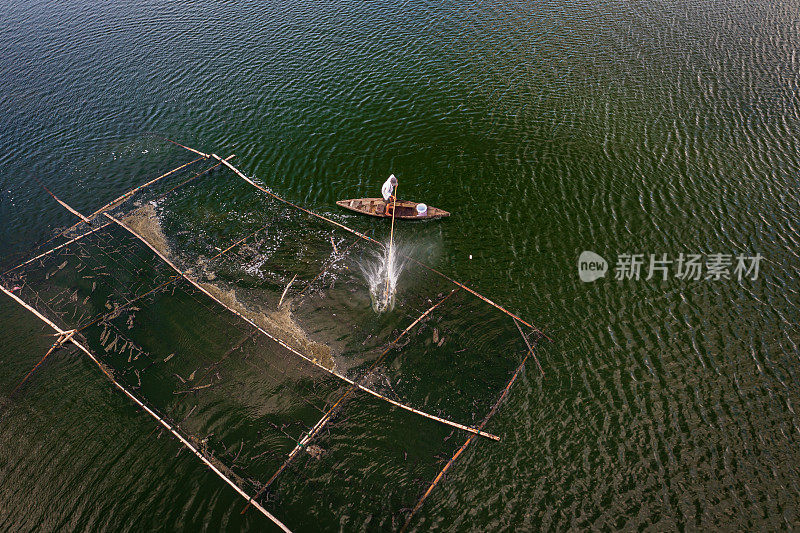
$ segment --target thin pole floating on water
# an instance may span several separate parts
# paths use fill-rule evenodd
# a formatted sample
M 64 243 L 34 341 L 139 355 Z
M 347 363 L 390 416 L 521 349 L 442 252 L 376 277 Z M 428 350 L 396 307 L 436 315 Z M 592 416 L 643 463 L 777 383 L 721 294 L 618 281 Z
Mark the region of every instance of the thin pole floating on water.
M 269 223 L 268 223 L 253 232 L 238 240 L 233 243 L 209 259 L 211 261 L 226 253 L 257 233 L 269 226 Z
M 57 202 L 74 215 L 78 217 L 85 223 L 90 223 L 90 219 L 85 216 L 76 210 L 60 199 L 41 182 L 38 178 L 34 177 L 35 181 Z
M 178 432 L 176 428 L 166 421 L 118 382 L 114 377 L 96 357 L 91 351 L 73 337 L 69 335 L 69 341 L 86 354 L 100 369 L 113 385 L 152 417 L 165 428 L 215 473 L 245 499 L 249 500 L 250 496 L 210 461 L 203 454 Z M 51 321 L 6 288 L 0 284 L 0 290 L 47 324 L 58 333 L 66 337 L 70 332 L 62 330 Z M 254 504 L 261 513 L 285 532 L 290 533 L 289 528 L 255 501 Z
M 191 148 L 179 143 L 164 137 L 158 136 L 168 142 L 169 142 L 178 146 L 194 153 L 202 156 L 202 157 L 207 159 L 209 156 L 209 154 L 206 154 L 195 149 Z
M 388 310 L 390 294 L 390 280 L 393 257 L 393 236 L 396 208 L 396 201 L 397 187 L 395 187 L 393 198 L 393 204 L 391 226 L 389 248 L 387 254 L 386 274 L 385 305 L 387 310 Z
M 546 374 L 545 373 L 528 339 L 525 335 L 520 326 L 518 321 L 516 319 L 512 319 L 514 323 L 521 335 L 530 353 L 533 357 L 542 376 Z
M 400 531 L 403 532 L 407 530 L 414 516 L 437 485 L 441 481 L 457 459 L 466 449 L 474 439 L 475 434 L 471 434 L 467 439 L 463 445 L 459 448 L 436 477 L 430 484 L 428 488 L 411 511 L 404 525 Z M 503 401 L 521 372 L 529 356 L 534 354 L 533 348 L 531 347 L 514 373 L 494 405 L 478 427 L 482 430 L 497 411 Z
M 280 308 L 284 298 L 286 295 L 289 289 L 297 277 L 296 273 L 291 280 L 289 282 L 283 292 L 281 296 L 278 304 L 278 308 Z
M 60 348 L 64 343 L 68 342 L 77 331 L 75 329 L 62 333 L 58 333 L 58 338 L 55 342 L 42 358 L 26 375 L 9 395 L 9 398 L 13 397 L 29 378 L 44 362 L 56 349 Z

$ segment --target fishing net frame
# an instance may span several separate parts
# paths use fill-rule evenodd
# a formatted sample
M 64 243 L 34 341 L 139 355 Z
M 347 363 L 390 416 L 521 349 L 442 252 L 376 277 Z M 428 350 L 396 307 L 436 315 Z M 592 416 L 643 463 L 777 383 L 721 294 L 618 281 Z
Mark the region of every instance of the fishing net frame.
M 252 187 L 285 205 L 357 237 L 340 252 L 331 236 L 331 243 L 335 252 L 294 297 L 299 301 L 325 273 L 361 242 L 384 250 L 384 244 L 343 224 L 284 199 L 244 174 L 230 162 L 234 155 L 223 158 L 164 139 L 199 156 L 130 190 L 86 216 L 71 207 L 41 183 L 42 188 L 61 206 L 78 218 L 77 222 L 36 246 L 33 253 L 61 237 L 67 240 L 0 273 L 0 290 L 49 326 L 55 333 L 55 341 L 39 362 L 25 376 L 8 397 L 12 398 L 52 353 L 69 343 L 89 357 L 118 390 L 149 415 L 246 501 L 242 513 L 252 506 L 282 530 L 289 531 L 288 527 L 260 503 L 278 477 L 287 470 L 300 452 L 313 449 L 312 441 L 325 431 L 355 393 L 363 392 L 394 407 L 468 434 L 467 439 L 445 463 L 412 508 L 399 510 L 405 517 L 399 530 L 406 530 L 425 501 L 469 445 L 478 437 L 499 441 L 499 437 L 483 430 L 507 396 L 529 358 L 533 358 L 542 376 L 544 371 L 535 353 L 538 341 L 550 338 L 539 329 L 474 290 L 410 256 L 403 258 L 445 281 L 453 289 L 427 301 L 430 305 L 389 342 L 383 341 L 379 355 L 357 376 L 352 378 L 327 366 L 324 360 L 302 351 L 302 346 L 287 341 L 249 316 L 244 308 L 224 301 L 224 294 L 214 290 L 197 274 L 175 264 L 153 240 L 145 237 L 132 226 L 129 213 L 111 215 L 140 192 L 202 161 L 214 162 L 213 166 L 198 172 L 158 195 L 161 199 L 213 170 L 223 166 Z M 298 358 L 294 364 L 310 366 L 315 373 L 334 379 L 338 386 L 322 396 L 306 391 L 298 396 L 323 415 L 297 438 L 280 429 L 295 445 L 282 460 L 276 456 L 280 466 L 263 482 L 239 475 L 207 449 L 207 441 L 196 437 L 182 427 L 197 405 L 186 415 L 179 413 L 170 416 L 135 393 L 142 385 L 141 374 L 158 361 L 133 341 L 114 321 L 125 315 L 130 325 L 135 307 L 171 289 L 173 296 L 179 287 L 200 309 L 224 308 L 232 315 L 227 321 L 228 326 L 239 330 L 238 341 L 217 359 L 209 360 L 196 353 L 206 367 L 195 385 L 173 394 L 194 394 L 214 385 L 213 372 L 237 350 L 245 351 L 248 343 L 267 342 Z M 375 370 L 393 352 L 400 352 L 407 334 L 434 316 L 456 293 L 468 293 L 512 319 L 525 345 L 525 354 L 496 400 L 477 426 L 458 423 L 413 407 L 374 390 L 369 384 Z M 67 259 L 39 282 L 44 284 L 73 258 L 77 274 L 84 269 L 100 271 L 104 265 L 92 267 L 86 262 L 93 257 L 87 247 L 92 239 L 104 239 L 96 248 L 115 266 L 117 278 L 109 274 L 92 279 L 92 289 L 82 302 L 85 306 L 98 285 L 97 278 L 104 281 L 106 291 L 125 302 L 111 306 L 91 317 L 77 316 L 79 289 L 72 293 L 69 286 L 54 294 L 43 295 L 29 287 L 23 273 L 45 267 L 45 261 Z M 147 365 L 138 369 L 133 366 L 121 373 L 95 354 L 83 332 L 101 327 L 100 343 L 107 353 L 117 349 L 117 342 L 122 339 L 122 352 L 129 348 L 128 364 L 142 356 Z M 269 223 L 222 247 L 208 262 L 222 259 L 267 228 Z M 158 259 L 157 264 L 137 268 L 135 260 L 142 259 L 142 249 Z M 139 285 L 126 291 L 116 281 L 122 274 Z M 69 317 L 53 308 L 59 305 L 75 308 Z M 131 237 L 127 244 L 118 236 L 109 234 L 114 228 Z M 296 273 L 281 295 L 279 306 L 295 279 Z M 252 363 L 258 372 L 269 374 L 264 365 Z M 160 283 L 147 284 L 158 275 L 168 279 Z M 114 334 L 112 350 L 105 344 Z M 116 243 L 120 248 L 109 251 L 109 243 Z M 276 370 L 286 373 L 287 363 Z M 138 385 L 132 382 L 131 370 L 137 378 Z M 242 442 L 233 464 L 245 446 Z M 211 375 L 211 384 L 200 383 Z M 314 396 L 314 401 L 308 400 L 303 394 Z

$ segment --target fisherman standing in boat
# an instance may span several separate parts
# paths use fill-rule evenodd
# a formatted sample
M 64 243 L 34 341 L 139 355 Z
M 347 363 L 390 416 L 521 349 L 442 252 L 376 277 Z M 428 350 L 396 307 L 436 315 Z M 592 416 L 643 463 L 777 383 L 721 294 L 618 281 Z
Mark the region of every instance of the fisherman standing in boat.
M 394 203 L 396 199 L 394 195 L 394 191 L 397 186 L 398 182 L 393 173 L 383 185 L 381 190 L 385 203 L 385 215 L 390 216 L 394 208 Z

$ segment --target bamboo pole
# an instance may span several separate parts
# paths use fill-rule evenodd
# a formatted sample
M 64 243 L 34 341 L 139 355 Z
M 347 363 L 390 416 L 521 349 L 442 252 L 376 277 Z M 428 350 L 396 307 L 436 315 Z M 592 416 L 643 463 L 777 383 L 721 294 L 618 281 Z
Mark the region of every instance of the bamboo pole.
M 37 178 L 35 176 L 34 178 L 41 187 L 56 201 L 71 213 L 78 217 L 85 223 L 89 224 L 90 220 L 79 212 L 64 202 L 60 199 Z
M 287 285 L 282 294 L 278 303 L 278 308 L 280 308 L 284 298 L 286 295 L 289 289 L 295 280 L 297 276 L 297 274 L 296 273 Z
M 389 247 L 387 254 L 386 277 L 387 275 L 385 294 L 385 303 L 387 310 L 389 305 L 390 275 L 390 270 L 393 258 L 393 236 L 395 219 L 396 209 L 396 201 L 397 187 L 395 187 L 393 199 L 393 205 Z
M 411 511 L 404 525 L 400 531 L 402 533 L 407 530 L 414 516 L 437 485 L 441 481 L 457 459 L 466 449 L 474 439 L 475 435 L 471 434 L 467 439 L 464 444 L 460 447 L 436 477 Z M 505 398 L 522 370 L 529 356 L 535 353 L 532 347 L 531 347 L 505 387 L 497 401 L 478 427 L 482 430 L 494 415 Z
M 213 260 L 217 258 L 226 253 L 240 244 L 257 233 L 269 226 L 269 223 L 268 223 L 253 232 L 238 240 L 233 243 L 209 259 L 209 261 Z
M 231 164 L 225 161 L 224 164 L 238 176 L 254 187 L 282 202 L 286 204 L 347 231 L 365 240 L 373 243 L 385 248 L 384 244 L 372 238 L 331 219 L 313 212 L 279 196 L 266 188 L 256 183 Z M 440 276 L 477 297 L 488 304 L 532 329 L 550 341 L 552 341 L 552 339 L 535 326 L 516 315 L 478 292 L 420 261 L 404 254 L 401 254 L 404 259 L 410 260 L 416 264 Z M 221 161 L 220 157 L 212 153 L 210 157 Z
M 489 438 L 495 438 L 495 436 L 465 425 L 436 416 L 414 408 L 391 399 L 375 391 L 356 382 L 337 372 L 326 367 L 315 360 L 303 354 L 282 340 L 273 336 L 250 319 L 221 301 L 175 265 L 145 239 L 128 226 L 108 213 L 104 213 L 105 216 L 122 227 L 142 242 L 179 274 L 197 289 L 226 309 L 244 320 L 263 334 L 289 351 L 324 371 L 364 391 L 397 407 L 438 422 Z
M 279 468 L 267 481 L 254 497 L 256 499 L 264 493 L 274 481 L 287 467 L 300 450 L 304 449 L 306 446 L 333 417 L 336 411 L 339 407 L 357 388 L 352 386 L 346 390 L 315 425 L 303 437 L 289 454 L 287 458 Z M 362 380 L 365 380 L 389 352 L 396 346 L 400 339 L 422 320 L 432 312 L 451 296 L 455 293 L 457 289 L 453 289 L 450 293 L 428 309 L 423 313 L 400 333 L 372 364 Z M 248 508 L 250 501 L 241 511 L 242 515 Z M 489 437 L 499 441 L 499 437 L 493 436 Z
M 102 225 L 78 236 L 66 242 L 51 249 L 32 258 L 9 269 L 2 274 L 3 276 L 34 261 L 52 253 L 81 239 L 102 229 L 111 224 L 111 222 L 107 222 Z
M 9 398 L 13 397 L 29 378 L 44 362 L 55 350 L 71 339 L 74 334 L 78 331 L 74 329 L 64 333 L 58 333 L 58 338 L 52 346 L 42 358 L 26 375 L 9 395 Z
M 533 357 L 542 376 L 546 375 L 538 359 L 535 354 L 533 349 L 528 339 L 525 335 L 520 326 L 517 320 L 512 319 L 519 332 L 525 343 L 530 353 Z
M 168 194 L 178 188 L 183 186 L 196 179 L 202 175 L 215 169 L 222 165 L 222 163 L 218 163 L 213 166 L 209 168 L 197 173 L 193 176 L 178 184 L 161 194 L 157 199 L 162 199 Z M 232 154 L 224 160 L 229 160 L 235 157 L 235 154 Z
M 552 342 L 552 339 L 535 326 L 512 313 L 500 305 L 460 282 L 410 256 L 403 255 L 403 257 L 428 270 L 438 275 L 470 293 L 491 306 L 532 329 L 543 337 Z
M 69 340 L 92 360 L 115 387 L 151 416 L 174 436 L 218 476 L 244 498 L 250 500 L 249 495 L 210 461 L 203 454 L 178 432 L 176 428 L 166 421 L 120 384 L 88 348 L 70 336 Z M 69 332 L 62 330 L 51 321 L 0 284 L 0 290 L 47 324 L 61 335 L 67 336 Z M 256 502 L 255 505 L 260 512 L 285 532 L 290 533 L 288 527 Z
M 143 188 L 147 187 L 168 176 L 182 169 L 207 157 L 200 157 L 182 165 L 143 184 L 125 193 L 119 197 L 106 204 L 86 217 L 90 220 L 107 209 L 114 207 L 128 198 Z M 85 222 L 84 220 L 81 220 L 35 247 L 38 248 L 56 239 L 73 230 Z M 5 272 L 3 275 L 30 262 L 30 260 Z M 47 254 L 58 248 L 57 247 L 36 257 Z M 68 210 L 73 211 L 71 207 L 66 206 L 66 204 L 62 203 Z
M 208 159 L 209 155 L 194 149 L 186 146 L 164 137 L 159 137 L 169 142 L 187 150 L 194 153 L 202 156 L 202 157 Z

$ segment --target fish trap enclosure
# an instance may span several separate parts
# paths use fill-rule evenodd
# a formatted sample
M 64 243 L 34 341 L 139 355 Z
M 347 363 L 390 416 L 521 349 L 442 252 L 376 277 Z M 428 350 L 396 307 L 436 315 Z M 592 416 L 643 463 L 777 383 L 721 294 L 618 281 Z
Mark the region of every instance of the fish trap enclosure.
M 402 530 L 414 525 L 413 517 L 459 457 L 472 442 L 500 440 L 488 424 L 528 361 L 535 361 L 536 371 L 544 373 L 533 350 L 545 334 L 478 293 L 410 256 L 401 255 L 402 273 L 397 279 L 392 310 L 376 314 L 368 273 L 385 252 L 382 242 L 345 225 L 354 215 L 325 217 L 285 200 L 239 170 L 227 159 L 183 147 L 196 158 L 127 192 L 87 215 L 72 208 L 60 192 L 42 189 L 69 212 L 75 222 L 33 250 L 30 257 L 2 273 L 0 290 L 50 326 L 54 342 L 41 361 L 4 394 L 3 411 L 23 401 L 29 379 L 47 379 L 41 366 L 52 352 L 68 344 L 93 362 L 117 390 L 156 421 L 155 429 L 171 436 L 242 497 L 240 512 L 259 513 L 283 530 Z

